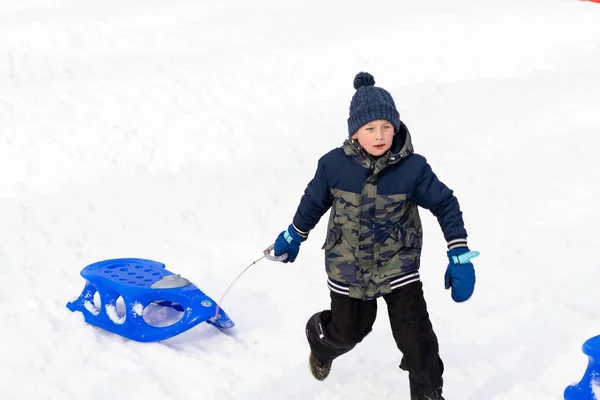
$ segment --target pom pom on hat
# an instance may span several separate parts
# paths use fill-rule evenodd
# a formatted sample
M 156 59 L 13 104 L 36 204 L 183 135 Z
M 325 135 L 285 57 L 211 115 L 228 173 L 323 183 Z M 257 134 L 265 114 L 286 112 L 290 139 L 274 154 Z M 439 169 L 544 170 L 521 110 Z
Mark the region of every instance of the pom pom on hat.
M 359 72 L 354 79 L 353 85 L 356 90 L 364 86 L 374 86 L 375 84 L 375 80 L 373 76 L 369 73 L 365 72 Z

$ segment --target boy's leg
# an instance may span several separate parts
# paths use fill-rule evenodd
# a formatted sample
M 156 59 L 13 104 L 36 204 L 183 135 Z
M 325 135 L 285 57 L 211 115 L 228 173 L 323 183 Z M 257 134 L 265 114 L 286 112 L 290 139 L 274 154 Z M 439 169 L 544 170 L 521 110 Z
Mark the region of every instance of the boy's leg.
M 367 335 L 371 330 L 376 317 L 377 309 L 377 300 L 364 301 L 330 291 L 331 303 L 331 310 L 326 310 L 315 314 L 307 321 L 306 332 L 312 355 L 322 363 L 329 363 L 339 356 L 349 351 Z
M 438 341 L 432 327 L 422 289 L 422 283 L 418 281 L 407 285 L 388 295 L 384 296 L 387 305 L 393 336 L 399 349 L 404 354 L 399 368 L 409 372 L 411 398 L 421 398 L 417 396 L 425 394 L 433 399 L 441 399 L 443 382 L 442 376 L 444 369 L 442 361 L 439 356 L 439 350 Z

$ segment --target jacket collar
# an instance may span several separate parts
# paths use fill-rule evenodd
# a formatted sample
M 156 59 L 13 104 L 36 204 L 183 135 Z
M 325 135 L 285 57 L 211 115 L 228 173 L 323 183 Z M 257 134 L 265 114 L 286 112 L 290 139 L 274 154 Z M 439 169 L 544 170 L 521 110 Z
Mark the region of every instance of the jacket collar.
M 356 163 L 368 169 L 374 170 L 374 173 L 379 173 L 389 165 L 394 164 L 413 153 L 414 151 L 410 134 L 405 124 L 401 121 L 400 126 L 400 130 L 394 137 L 392 147 L 382 156 L 375 158 L 368 154 L 360 144 L 355 140 L 351 138 L 346 139 L 342 146 L 343 151 Z

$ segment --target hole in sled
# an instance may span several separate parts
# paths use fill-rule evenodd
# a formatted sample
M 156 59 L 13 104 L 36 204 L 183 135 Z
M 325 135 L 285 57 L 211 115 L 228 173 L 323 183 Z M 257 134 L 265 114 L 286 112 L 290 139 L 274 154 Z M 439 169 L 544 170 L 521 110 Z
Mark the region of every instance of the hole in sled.
M 145 322 L 149 325 L 155 327 L 166 327 L 174 324 L 181 320 L 184 314 L 184 310 L 182 306 L 177 303 L 164 300 L 156 300 L 144 308 L 142 315 Z
M 95 316 L 99 315 L 101 306 L 101 300 L 100 295 L 95 287 L 89 284 L 89 291 L 85 294 L 83 304 L 86 309 Z
M 117 324 L 124 324 L 126 317 L 126 309 L 123 298 L 120 296 L 115 300 L 111 300 L 106 306 L 106 312 L 111 321 Z

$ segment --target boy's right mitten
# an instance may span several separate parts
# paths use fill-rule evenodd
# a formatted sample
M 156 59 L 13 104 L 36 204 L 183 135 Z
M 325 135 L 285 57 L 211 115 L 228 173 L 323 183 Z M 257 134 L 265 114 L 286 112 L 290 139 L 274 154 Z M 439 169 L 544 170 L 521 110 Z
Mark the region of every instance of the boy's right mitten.
M 281 232 L 277 238 L 274 244 L 274 256 L 279 256 L 287 253 L 288 255 L 287 259 L 282 262 L 286 263 L 289 262 L 293 263 L 295 260 L 299 252 L 300 244 L 306 240 L 306 236 L 301 233 L 291 224 L 290 224 L 286 231 Z

